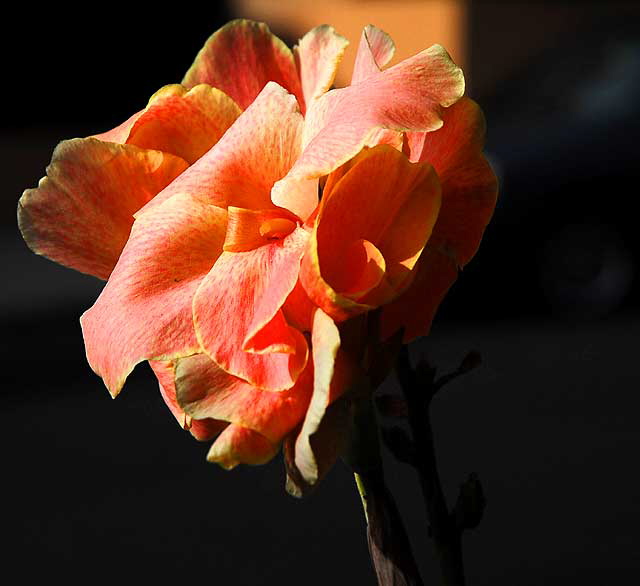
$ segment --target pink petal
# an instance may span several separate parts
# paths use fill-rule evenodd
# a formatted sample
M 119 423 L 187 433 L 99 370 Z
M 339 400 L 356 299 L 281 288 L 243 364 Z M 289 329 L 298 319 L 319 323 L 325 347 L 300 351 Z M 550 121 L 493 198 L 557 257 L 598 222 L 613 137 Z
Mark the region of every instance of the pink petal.
M 238 19 L 230 22 L 217 31 L 208 39 L 183 79 L 182 84 L 189 88 L 202 83 L 218 88 L 227 94 L 243 109 L 248 108 L 269 81 L 274 81 L 295 95 L 303 105 L 302 92 L 292 52 L 279 38 L 272 34 L 265 24 L 242 19 Z
M 38 188 L 26 190 L 19 202 L 18 220 L 24 239 L 33 251 L 71 268 L 105 279 L 110 275 L 127 240 L 133 223 L 133 214 L 187 168 L 186 161 L 166 153 L 144 150 L 134 146 L 107 143 L 93 138 L 62 141 L 55 150 L 45 178 L 40 181 Z
M 377 73 L 391 60 L 395 51 L 395 44 L 389 35 L 380 29 L 372 25 L 366 25 L 361 36 L 351 81 L 351 86 L 363 81 L 372 75 Z
M 208 461 L 217 463 L 224 468 L 231 469 L 240 464 L 259 465 L 267 463 L 275 456 L 280 448 L 279 444 L 273 444 L 266 438 L 256 431 L 243 427 L 238 424 L 230 424 L 218 437 L 212 446 L 207 456 Z
M 299 154 L 301 142 L 303 119 L 299 111 L 295 98 L 275 83 L 269 83 L 251 105 L 236 121 L 212 149 L 202 157 L 157 197 L 149 206 L 154 206 L 178 193 L 189 193 L 202 200 L 221 207 L 233 206 L 250 209 L 264 209 L 273 207 L 270 194 L 273 183 L 285 175 Z M 310 204 L 299 201 L 306 207 L 317 205 L 317 182 L 309 194 Z
M 321 25 L 306 33 L 293 50 L 298 72 L 300 77 L 304 99 L 307 105 L 324 93 L 331 87 L 335 78 L 337 68 L 349 43 L 345 38 L 336 33 L 333 27 L 326 25 Z
M 442 127 L 441 108 L 449 106 L 459 100 L 464 91 L 464 80 L 462 72 L 451 60 L 449 56 L 440 45 L 434 46 L 384 71 L 372 75 L 357 85 L 330 91 L 311 104 L 306 114 L 304 143 L 306 147 L 286 177 L 275 186 L 275 191 L 286 191 L 288 182 L 314 178 L 328 174 L 353 157 L 365 146 L 374 146 L 379 143 L 380 128 L 398 131 L 432 131 Z
M 281 390 L 292 387 L 306 364 L 307 356 L 307 345 L 301 333 L 287 325 L 280 309 L 297 281 L 301 258 L 309 235 L 303 228 L 297 228 L 283 239 L 276 239 L 253 250 L 242 252 L 223 252 L 197 291 L 193 305 L 194 322 L 201 346 L 222 369 L 262 389 Z
M 136 220 L 129 240 L 105 288 L 93 307 L 84 314 L 81 320 L 88 360 L 95 372 L 101 376 L 113 396 L 117 395 L 134 366 L 144 360 L 165 360 L 198 352 L 200 348 L 195 333 L 192 317 L 192 303 L 194 295 L 203 277 L 208 273 L 222 249 L 226 226 L 226 211 L 199 201 L 187 195 L 178 195 L 149 211 Z
M 226 422 L 213 419 L 194 420 L 188 415 L 183 410 L 178 403 L 176 396 L 175 379 L 175 361 L 150 361 L 149 363 L 158 380 L 161 394 L 165 402 L 182 428 L 190 431 L 195 438 L 201 441 L 207 441 L 212 439 L 218 435 L 227 426 Z
M 258 389 L 222 370 L 206 355 L 200 354 L 177 360 L 176 379 L 177 398 L 183 409 L 195 420 L 211 418 L 235 423 L 258 432 L 276 445 L 301 422 L 304 417 L 310 398 L 312 389 L 312 371 L 311 363 L 292 388 L 281 392 L 271 392 Z

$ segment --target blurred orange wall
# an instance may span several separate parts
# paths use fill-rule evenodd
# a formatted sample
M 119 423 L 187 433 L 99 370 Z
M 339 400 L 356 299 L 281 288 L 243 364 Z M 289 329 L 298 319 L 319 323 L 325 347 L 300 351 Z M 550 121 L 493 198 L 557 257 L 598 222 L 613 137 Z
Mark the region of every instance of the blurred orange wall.
M 395 41 L 397 50 L 392 64 L 416 53 L 435 43 L 443 45 L 451 55 L 455 62 L 464 68 L 467 63 L 467 3 L 462 0 L 234 0 L 231 5 L 237 16 L 264 21 L 276 32 L 290 39 L 296 40 L 309 30 L 320 24 L 330 24 L 342 35 L 349 39 L 350 44 L 336 79 L 336 86 L 349 84 L 354 59 L 362 29 L 366 24 L 373 24 L 389 33 Z

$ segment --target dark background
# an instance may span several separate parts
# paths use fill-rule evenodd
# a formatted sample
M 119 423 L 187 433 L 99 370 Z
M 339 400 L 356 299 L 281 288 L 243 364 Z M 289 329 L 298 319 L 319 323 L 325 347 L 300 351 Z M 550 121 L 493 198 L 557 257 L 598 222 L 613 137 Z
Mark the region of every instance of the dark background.
M 470 95 L 480 101 L 489 122 L 487 150 L 501 180 L 500 202 L 479 254 L 462 274 L 438 316 L 431 336 L 412 348 L 416 355 L 424 353 L 446 372 L 470 349 L 478 349 L 485 358 L 482 367 L 449 386 L 433 405 L 433 417 L 443 479 L 450 501 L 467 472 L 479 472 L 489 502 L 484 521 L 463 540 L 469 584 L 632 584 L 640 578 L 640 478 L 638 474 L 638 271 L 640 252 L 636 214 L 640 91 L 640 40 L 637 33 L 638 9 L 631 3 L 474 2 L 469 8 Z M 227 472 L 205 462 L 207 447 L 180 430 L 163 404 L 147 366 L 139 367 L 115 402 L 85 362 L 78 317 L 98 295 L 102 283 L 32 255 L 20 239 L 14 212 L 22 190 L 36 185 L 58 140 L 106 131 L 137 111 L 160 86 L 179 81 L 208 35 L 236 13 L 220 2 L 211 9 L 158 12 L 158 7 L 20 8 L 3 24 L 3 116 L 0 122 L 1 198 L 0 235 L 3 275 L 0 300 L 4 381 L 1 412 L 4 568 L 18 571 L 23 584 L 60 578 L 72 583 L 145 580 L 162 584 L 178 579 L 223 584 L 372 584 L 360 505 L 349 471 L 339 463 L 312 497 L 299 502 L 285 494 L 282 462 Z M 389 478 L 407 522 L 427 584 L 436 576 L 416 481 L 410 468 L 388 461 Z

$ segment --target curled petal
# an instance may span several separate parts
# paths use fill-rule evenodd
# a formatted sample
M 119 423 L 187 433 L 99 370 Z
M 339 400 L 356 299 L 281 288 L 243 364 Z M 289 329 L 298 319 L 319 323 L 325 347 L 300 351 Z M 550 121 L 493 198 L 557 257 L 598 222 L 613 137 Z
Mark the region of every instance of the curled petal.
M 268 243 L 274 239 L 283 238 L 295 230 L 297 226 L 297 218 L 283 209 L 251 210 L 229 206 L 228 211 L 228 226 L 223 250 L 230 252 L 242 252 L 252 250 Z
M 311 179 L 330 173 L 353 157 L 364 147 L 378 145 L 381 129 L 400 131 L 432 131 L 442 127 L 441 108 L 450 106 L 460 99 L 464 91 L 464 80 L 462 72 L 451 60 L 449 56 L 440 45 L 434 46 L 388 69 L 372 75 L 357 85 L 330 91 L 309 105 L 305 121 L 304 150 L 286 177 L 274 189 L 286 190 L 286 183 L 292 180 Z
M 334 81 L 337 68 L 349 43 L 346 39 L 337 33 L 333 27 L 326 25 L 321 25 L 306 33 L 293 50 L 297 68 L 300 77 L 304 99 L 307 105 L 324 93 L 330 88 Z
M 295 98 L 275 83 L 269 83 L 251 105 L 236 121 L 214 147 L 203 156 L 157 197 L 149 207 L 156 205 L 178 193 L 189 193 L 202 200 L 221 207 L 232 206 L 249 209 L 265 209 L 275 207 L 271 200 L 271 189 L 275 181 L 283 177 L 293 164 L 300 151 L 303 121 Z M 317 202 L 317 181 L 309 192 L 310 204 L 299 198 L 295 199 L 305 207 L 315 206 Z
M 112 395 L 116 396 L 122 387 L 126 378 L 136 364 L 144 360 L 165 360 L 198 352 L 200 348 L 195 333 L 192 316 L 192 301 L 199 284 L 211 268 L 222 249 L 226 227 L 226 211 L 185 195 L 178 195 L 144 214 L 136 220 L 129 240 L 106 286 L 94 306 L 83 315 L 81 320 L 88 360 L 95 372 L 102 377 Z
M 202 83 L 218 88 L 231 97 L 242 109 L 246 109 L 255 99 L 268 81 L 274 81 L 296 96 L 303 105 L 302 92 L 292 52 L 279 38 L 272 34 L 266 24 L 243 19 L 238 19 L 230 22 L 218 30 L 208 39 L 183 79 L 182 84 L 189 88 Z
M 292 387 L 306 364 L 307 356 L 307 344 L 302 335 L 286 323 L 281 308 L 297 281 L 301 258 L 308 238 L 306 230 L 297 227 L 292 233 L 281 239 L 276 239 L 255 249 L 242 252 L 223 252 L 209 273 L 203 280 L 194 298 L 193 311 L 195 326 L 201 346 L 222 369 L 260 388 L 270 390 L 282 390 Z
M 143 148 L 159 150 L 177 155 L 192 164 L 211 148 L 240 115 L 241 111 L 234 101 L 221 91 L 203 84 L 195 86 L 189 90 L 178 84 L 163 87 L 152 96 L 145 110 L 137 114 L 122 125 L 113 130 L 95 137 L 104 140 L 132 144 Z
M 265 464 L 273 458 L 278 452 L 280 445 L 272 443 L 260 433 L 237 424 L 229 424 L 218 437 L 209 450 L 207 457 L 208 461 L 217 463 L 224 468 L 231 469 L 240 464 L 257 465 Z
M 318 217 L 301 267 L 300 280 L 311 300 L 333 318 L 339 321 L 389 302 L 406 288 L 412 277 L 412 270 L 430 235 L 440 207 L 440 186 L 436 175 L 430 164 L 411 164 L 401 152 L 387 146 L 380 146 L 362 153 L 337 182 L 328 179 Z
M 395 51 L 395 44 L 389 35 L 380 29 L 372 25 L 367 25 L 363 30 L 355 61 L 351 84 L 354 85 L 379 72 L 392 58 Z
M 335 403 L 346 391 L 350 383 L 352 375 L 345 356 L 339 353 L 340 343 L 340 335 L 336 326 L 332 319 L 319 309 L 314 313 L 312 336 L 313 370 L 314 374 L 313 393 L 301 430 L 297 435 L 293 449 L 295 466 L 305 483 L 314 485 L 332 465 L 341 452 L 347 427 L 345 419 L 346 413 L 344 409 L 330 410 L 330 406 Z
M 45 178 L 41 179 L 38 188 L 26 190 L 20 200 L 18 210 L 18 223 L 24 239 L 33 251 L 71 268 L 105 279 L 110 275 L 129 236 L 135 212 L 149 201 L 187 167 L 186 160 L 158 151 L 143 150 L 135 146 L 111 144 L 93 138 L 68 140 L 60 143 L 55 150 Z
M 176 379 L 177 399 L 181 407 L 195 420 L 211 418 L 238 424 L 258 432 L 271 442 L 277 444 L 295 427 L 302 421 L 311 396 L 312 386 L 312 370 L 310 364 L 291 389 L 279 392 L 271 392 L 258 389 L 220 369 L 208 356 L 201 354 L 177 360 Z
M 182 428 L 189 431 L 198 441 L 207 441 L 212 439 L 222 432 L 227 425 L 227 422 L 213 419 L 206 419 L 194 420 L 191 416 L 186 414 L 180 406 L 176 397 L 175 376 L 175 361 L 150 361 L 149 363 L 158 380 L 161 394 L 166 404 Z

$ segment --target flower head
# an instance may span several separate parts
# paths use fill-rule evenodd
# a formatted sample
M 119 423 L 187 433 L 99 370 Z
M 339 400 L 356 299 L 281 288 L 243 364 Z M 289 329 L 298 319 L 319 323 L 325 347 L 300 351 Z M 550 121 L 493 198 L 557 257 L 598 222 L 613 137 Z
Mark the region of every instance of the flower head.
M 265 25 L 242 20 L 231 22 L 210 37 L 180 84 L 167 86 L 152 96 L 147 107 L 113 130 L 92 137 L 62 142 L 38 188 L 25 191 L 19 206 L 19 224 L 30 248 L 60 263 L 107 280 L 103 293 L 81 319 L 88 360 L 115 397 L 136 364 L 148 360 L 158 379 L 163 398 L 180 423 L 199 439 L 215 439 L 208 458 L 230 468 L 239 463 L 261 464 L 272 458 L 283 444 L 291 473 L 310 485 L 316 482 L 338 456 L 347 428 L 349 392 L 363 375 L 363 348 L 403 330 L 405 341 L 427 333 L 437 306 L 462 266 L 473 257 L 496 201 L 496 179 L 482 154 L 484 123 L 478 106 L 464 96 L 464 76 L 442 47 L 436 45 L 386 70 L 395 45 L 385 33 L 369 25 L 363 32 L 350 87 L 330 89 L 347 42 L 328 25 L 311 30 L 291 52 Z M 365 336 L 365 317 L 375 309 L 379 320 L 379 338 Z

